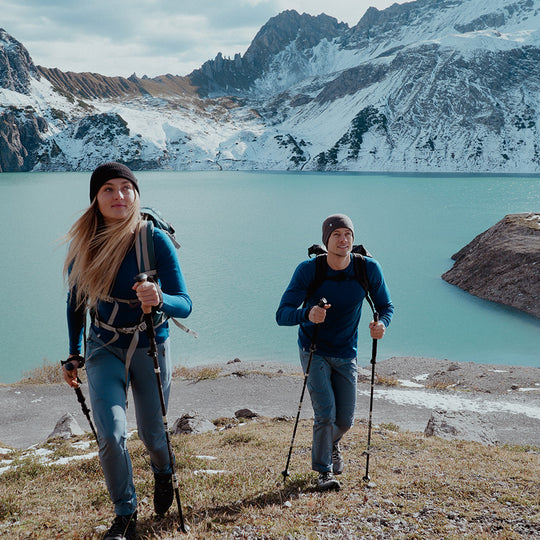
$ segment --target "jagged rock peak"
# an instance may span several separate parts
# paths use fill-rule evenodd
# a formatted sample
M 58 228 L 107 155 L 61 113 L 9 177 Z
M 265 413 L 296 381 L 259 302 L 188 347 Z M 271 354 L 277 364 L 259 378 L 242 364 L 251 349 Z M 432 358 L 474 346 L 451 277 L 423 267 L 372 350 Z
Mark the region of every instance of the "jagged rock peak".
M 193 84 L 199 87 L 200 91 L 203 95 L 212 92 L 218 93 L 232 89 L 240 90 L 249 88 L 253 81 L 262 76 L 274 57 L 294 42 L 298 50 L 303 51 L 313 48 L 324 39 L 331 40 L 345 34 L 349 29 L 348 24 L 338 22 L 336 18 L 323 14 L 312 16 L 305 13 L 301 15 L 294 10 L 287 10 L 270 19 L 258 32 L 244 55 L 236 54 L 233 59 L 226 58 L 220 53 L 212 60 L 205 62 L 201 68 L 192 72 L 189 76 Z
M 32 77 L 39 79 L 39 75 L 26 48 L 18 41 L 5 31 L 4 29 L 0 28 L 0 87 L 24 94 L 29 94 L 30 90 L 30 81 Z
M 324 39 L 330 40 L 338 36 L 348 29 L 348 24 L 338 22 L 336 18 L 323 14 L 312 16 L 305 13 L 301 15 L 294 10 L 287 10 L 270 19 L 258 32 L 244 55 L 244 59 L 254 63 L 265 64 L 266 60 L 285 49 L 291 43 L 296 41 L 299 49 L 312 48 Z

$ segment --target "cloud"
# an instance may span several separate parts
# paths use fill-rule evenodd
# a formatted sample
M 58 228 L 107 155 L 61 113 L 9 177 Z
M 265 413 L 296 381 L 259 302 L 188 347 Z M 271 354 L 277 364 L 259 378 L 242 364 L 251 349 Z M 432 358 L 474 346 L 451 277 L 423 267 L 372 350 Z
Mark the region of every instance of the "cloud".
M 76 3 L 70 0 L 0 0 L 1 26 L 27 48 L 35 63 L 47 67 L 57 67 L 65 71 L 87 71 L 110 75 L 128 76 L 134 72 L 141 75 L 154 76 L 167 73 L 186 75 L 220 52 L 227 57 L 239 53 L 244 54 L 258 31 L 270 18 L 287 9 L 293 9 L 315 15 L 324 12 L 350 24 L 356 24 L 369 5 L 390 4 L 392 0 L 335 0 L 330 4 L 325 0 L 231 0 L 227 2 L 216 0 L 179 1 L 173 0 L 100 0 Z

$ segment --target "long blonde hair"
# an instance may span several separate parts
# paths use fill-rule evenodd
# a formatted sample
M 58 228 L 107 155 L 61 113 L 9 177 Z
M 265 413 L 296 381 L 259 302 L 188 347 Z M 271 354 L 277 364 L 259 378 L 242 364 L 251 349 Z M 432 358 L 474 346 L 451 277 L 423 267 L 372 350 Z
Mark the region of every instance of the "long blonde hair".
M 141 225 L 140 204 L 139 194 L 135 190 L 135 198 L 128 217 L 106 224 L 98 208 L 97 197 L 66 234 L 65 241 L 70 243 L 64 266 L 63 272 L 71 294 L 75 291 L 77 307 L 87 305 L 91 308 L 95 308 L 98 302 L 109 298 L 121 264 L 125 256 L 134 244 L 135 235 Z

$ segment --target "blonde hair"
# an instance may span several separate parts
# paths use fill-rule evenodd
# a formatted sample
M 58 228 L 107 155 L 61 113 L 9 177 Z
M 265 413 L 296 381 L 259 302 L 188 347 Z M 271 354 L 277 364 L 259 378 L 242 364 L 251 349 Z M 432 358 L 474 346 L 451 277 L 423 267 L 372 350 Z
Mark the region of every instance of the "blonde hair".
M 128 252 L 134 244 L 135 235 L 141 225 L 140 204 L 139 194 L 135 191 L 135 198 L 128 217 L 106 224 L 98 208 L 97 198 L 73 225 L 65 236 L 65 243 L 70 242 L 63 271 L 71 294 L 75 291 L 77 308 L 86 305 L 94 309 L 99 301 L 109 299 L 120 265 Z

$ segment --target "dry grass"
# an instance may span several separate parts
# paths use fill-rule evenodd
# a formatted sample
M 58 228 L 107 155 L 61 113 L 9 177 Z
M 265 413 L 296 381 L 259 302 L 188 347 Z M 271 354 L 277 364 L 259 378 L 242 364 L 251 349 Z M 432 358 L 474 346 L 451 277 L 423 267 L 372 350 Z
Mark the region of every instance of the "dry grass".
M 289 471 L 291 475 L 285 486 L 282 477 L 294 423 L 267 419 L 259 419 L 230 429 L 199 435 L 173 436 L 184 516 L 192 530 L 184 537 L 175 531 L 178 524 L 176 505 L 161 522 L 153 517 L 152 500 L 153 481 L 144 447 L 136 438 L 129 441 L 139 501 L 139 539 L 167 539 L 183 537 L 187 539 L 220 538 L 267 539 L 282 538 L 323 539 L 348 538 L 420 539 L 431 538 L 460 539 L 508 539 L 531 538 L 540 535 L 540 469 L 538 449 L 515 447 L 489 447 L 470 442 L 452 442 L 378 427 L 373 430 L 369 485 L 364 482 L 366 423 L 358 423 L 346 437 L 342 445 L 347 463 L 340 492 L 318 493 L 314 488 L 315 475 L 310 469 L 311 421 L 300 421 Z M 60 465 L 44 465 L 19 453 L 19 466 L 0 476 L 0 536 L 12 539 L 100 539 L 104 528 L 110 524 L 112 511 L 97 458 Z M 56 452 L 57 456 L 70 455 L 69 445 L 61 443 Z M 223 471 L 217 474 L 207 473 L 208 468 Z
M 222 370 L 220 367 L 216 367 L 212 366 L 208 367 L 196 367 L 190 368 L 183 366 L 179 366 L 174 368 L 172 376 L 175 378 L 182 378 L 182 379 L 198 381 L 218 378 Z
M 23 372 L 23 378 L 19 382 L 23 384 L 49 384 L 63 382 L 62 372 L 60 362 L 51 363 L 44 358 L 41 366 L 28 371 Z
M 58 362 L 51 363 L 44 358 L 41 366 L 28 371 L 23 372 L 23 376 L 18 384 L 49 384 L 63 382 L 64 380 L 62 374 L 60 363 Z M 179 366 L 173 369 L 173 377 L 198 381 L 208 379 L 217 379 L 222 371 L 220 367 L 208 366 L 210 367 L 195 367 L 191 368 Z M 84 380 L 85 373 L 83 369 L 78 371 L 79 377 Z
M 455 386 L 455 382 L 451 381 L 439 380 L 433 380 L 435 381 L 430 381 L 426 382 L 425 387 L 425 388 L 429 389 L 440 390 L 446 390 Z
M 376 374 L 376 375 L 374 383 L 378 385 L 385 386 L 398 386 L 400 385 L 399 380 L 394 377 Z

